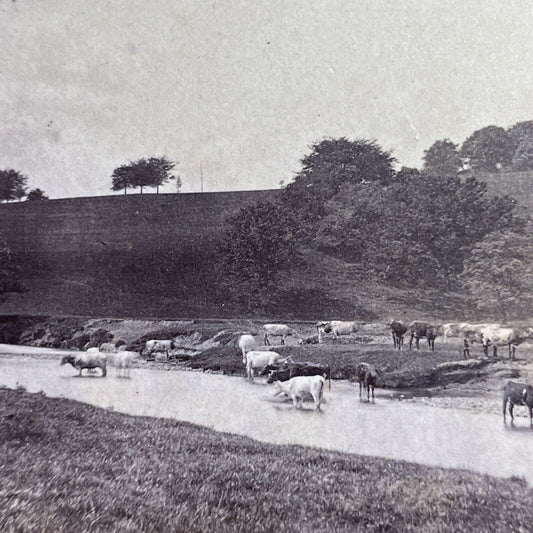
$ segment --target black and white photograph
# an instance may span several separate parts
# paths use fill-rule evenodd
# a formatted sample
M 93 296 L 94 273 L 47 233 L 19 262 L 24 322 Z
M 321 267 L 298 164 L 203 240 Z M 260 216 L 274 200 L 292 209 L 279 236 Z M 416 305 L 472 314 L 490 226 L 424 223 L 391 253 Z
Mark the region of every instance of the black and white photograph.
M 0 0 L 0 529 L 1 533 L 198 532 L 313 532 L 524 533 L 533 531 L 533 6 L 525 1 L 359 0 L 255 1 L 125 0 Z

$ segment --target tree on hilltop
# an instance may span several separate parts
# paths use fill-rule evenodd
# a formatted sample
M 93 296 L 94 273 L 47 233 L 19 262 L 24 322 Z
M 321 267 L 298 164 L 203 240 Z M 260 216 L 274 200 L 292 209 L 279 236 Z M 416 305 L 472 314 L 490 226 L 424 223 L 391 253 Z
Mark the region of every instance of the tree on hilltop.
M 461 148 L 460 155 L 466 159 L 472 169 L 481 171 L 494 172 L 511 165 L 516 147 L 515 143 L 507 131 L 500 127 L 494 126 L 488 126 L 474 132 L 469 138 L 465 140 Z
M 27 201 L 37 201 L 48 200 L 48 196 L 39 188 L 35 188 L 28 193 L 27 197 Z
M 26 188 L 28 178 L 18 171 L 11 169 L 6 170 L 0 170 L 0 201 L 8 201 L 16 199 L 20 199 L 26 195 L 27 187 Z
M 148 158 L 143 158 L 125 165 L 118 167 L 113 171 L 112 178 L 112 190 L 117 191 L 124 189 L 126 195 L 128 187 L 136 188 L 140 187 L 141 195 L 143 192 L 143 187 L 156 187 L 157 194 L 159 191 L 159 187 L 164 184 L 173 179 L 177 179 L 177 185 L 181 187 L 181 179 L 172 175 L 171 172 L 175 167 L 176 163 L 164 157 L 152 157 Z
M 456 176 L 459 171 L 462 167 L 462 162 L 458 150 L 458 145 L 447 139 L 435 141 L 429 149 L 425 150 L 423 158 L 424 162 L 424 170 L 428 175 L 443 176 Z

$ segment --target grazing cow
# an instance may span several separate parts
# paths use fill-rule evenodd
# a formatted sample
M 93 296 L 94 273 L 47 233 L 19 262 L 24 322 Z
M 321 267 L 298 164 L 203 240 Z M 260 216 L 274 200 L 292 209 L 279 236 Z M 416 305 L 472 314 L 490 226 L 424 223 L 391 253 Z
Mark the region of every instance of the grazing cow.
M 329 365 L 327 366 L 309 362 L 297 362 L 289 365 L 285 368 L 271 369 L 269 367 L 269 374 L 267 379 L 267 383 L 272 383 L 276 381 L 286 381 L 297 376 L 303 376 L 320 375 L 329 381 L 328 382 L 329 388 L 331 388 L 331 370 Z
M 419 349 L 419 340 L 423 337 L 427 338 L 429 347 L 434 352 L 434 343 L 435 339 L 438 335 L 439 331 L 439 327 L 425 322 L 418 321 L 414 321 L 409 325 L 409 329 L 411 333 L 410 341 L 409 346 L 410 351 L 412 348 L 413 337 L 416 339 L 416 348 Z
M 372 402 L 374 402 L 374 389 L 377 383 L 379 376 L 377 369 L 372 365 L 362 362 L 357 365 L 356 370 L 356 378 L 359 383 L 359 387 L 360 399 L 362 399 L 362 392 L 363 386 L 367 393 L 367 402 L 371 401 L 370 400 L 370 388 L 372 391 Z
M 509 401 L 509 413 L 511 417 L 511 424 L 514 420 L 513 411 L 514 405 L 522 405 L 527 406 L 529 412 L 530 426 L 533 427 L 533 386 L 509 381 L 507 382 L 503 388 L 503 418 L 505 424 L 506 418 L 506 406 Z
M 118 351 L 116 346 L 115 343 L 109 342 L 105 342 L 100 345 L 99 350 L 99 351 L 104 352 L 110 353 Z
M 70 355 L 64 356 L 61 362 L 61 365 L 70 364 L 75 368 L 79 370 L 79 375 L 81 378 L 83 369 L 93 369 L 100 368 L 102 372 L 102 377 L 105 377 L 107 373 L 106 366 L 107 355 L 99 352 L 82 352 L 75 355 Z
M 533 338 L 533 332 L 531 328 L 527 327 L 511 327 L 489 326 L 481 329 L 481 334 L 485 355 L 488 355 L 488 348 L 491 344 L 493 347 L 493 354 L 495 358 L 497 355 L 497 346 L 507 346 L 509 351 L 509 357 L 512 361 L 515 355 L 516 347 L 523 343 L 526 340 Z
M 108 354 L 108 360 L 109 364 L 117 369 L 117 376 L 121 377 L 130 378 L 130 370 L 134 361 L 139 357 L 139 353 L 135 352 L 123 350 Z
M 168 359 L 169 353 L 175 346 L 173 340 L 147 340 L 145 346 L 145 352 L 149 358 L 155 352 L 160 352 L 165 353 Z
M 243 364 L 247 365 L 246 364 L 246 353 L 256 347 L 256 340 L 252 335 L 248 334 L 243 334 L 238 338 L 237 345 L 242 352 L 243 360 Z
M 394 345 L 394 349 L 402 350 L 401 349 L 403 345 L 404 336 L 407 331 L 408 327 L 402 322 L 398 320 L 391 320 L 390 327 L 392 331 L 392 336 Z
M 300 336 L 294 329 L 284 324 L 266 324 L 263 326 L 264 334 L 264 345 L 270 345 L 269 336 L 277 336 L 281 337 L 281 345 L 285 345 L 285 337 L 293 335 L 299 339 Z
M 318 330 L 319 342 L 322 342 L 322 335 L 325 333 L 332 333 L 335 339 L 338 340 L 340 336 L 345 335 L 349 335 L 358 331 L 359 326 L 356 322 L 352 321 L 329 321 L 327 322 L 320 322 L 316 324 L 317 330 Z
M 308 395 L 312 395 L 315 405 L 315 409 L 319 410 L 323 397 L 323 391 L 325 383 L 324 377 L 319 375 L 314 375 L 312 376 L 300 376 L 294 377 L 285 382 L 277 381 L 274 382 L 275 391 L 274 396 L 281 394 L 285 394 L 291 398 L 296 409 L 297 408 L 302 408 L 303 398 Z
M 282 356 L 276 352 L 272 351 L 249 351 L 246 355 L 246 369 L 247 377 L 250 382 L 254 382 L 254 373 L 256 369 L 261 369 L 261 374 L 266 366 L 270 365 L 275 365 L 281 362 Z

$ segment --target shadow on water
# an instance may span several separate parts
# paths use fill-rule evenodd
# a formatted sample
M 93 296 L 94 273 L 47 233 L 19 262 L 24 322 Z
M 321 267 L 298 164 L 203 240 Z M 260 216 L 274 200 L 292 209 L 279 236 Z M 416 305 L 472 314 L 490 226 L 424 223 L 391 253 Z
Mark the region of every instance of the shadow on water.
M 504 427 L 505 431 L 514 433 L 518 432 L 521 433 L 528 433 L 533 435 L 533 426 L 532 428 L 529 424 L 527 425 L 523 425 L 517 426 L 512 422 L 508 423 L 504 423 Z

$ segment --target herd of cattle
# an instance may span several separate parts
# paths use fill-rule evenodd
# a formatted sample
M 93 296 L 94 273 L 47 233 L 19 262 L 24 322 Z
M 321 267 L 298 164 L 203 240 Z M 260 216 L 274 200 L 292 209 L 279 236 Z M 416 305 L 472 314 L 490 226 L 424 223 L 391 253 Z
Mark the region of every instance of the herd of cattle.
M 300 407 L 305 396 L 312 397 L 316 409 L 320 409 L 326 379 L 331 387 L 331 367 L 312 362 L 294 362 L 291 357 L 284 357 L 275 351 L 258 349 L 256 338 L 250 334 L 240 334 L 236 344 L 241 351 L 248 381 L 253 382 L 256 375 L 266 376 L 267 383 L 274 386 L 275 395 L 284 394 L 291 398 L 295 407 Z M 439 325 L 421 321 L 416 321 L 406 324 L 399 320 L 390 320 L 394 349 L 402 350 L 405 335 L 410 334 L 409 347 L 411 351 L 414 339 L 418 350 L 420 338 L 427 338 L 429 349 L 434 350 L 436 337 L 442 336 L 445 343 L 448 337 L 457 337 L 463 339 L 463 352 L 465 357 L 469 356 L 471 343 L 479 343 L 487 356 L 489 346 L 493 346 L 494 355 L 497 355 L 497 346 L 508 346 L 510 359 L 514 358 L 516 346 L 533 337 L 533 327 L 517 327 L 492 324 L 448 323 Z M 115 367 L 119 376 L 128 377 L 133 363 L 141 355 L 136 352 L 124 350 L 112 343 L 103 343 L 97 348 L 93 347 L 77 354 L 64 356 L 60 364 L 70 364 L 78 370 L 80 377 L 83 369 L 100 369 L 103 377 L 107 375 L 107 365 Z M 334 339 L 357 332 L 361 324 L 345 321 L 323 321 L 315 324 L 317 335 L 304 338 L 292 328 L 284 324 L 264 324 L 263 329 L 263 343 L 269 347 L 271 337 L 279 337 L 281 346 L 285 344 L 288 336 L 295 336 L 298 344 L 322 343 L 326 334 L 331 334 Z M 508 382 L 504 388 L 503 414 L 505 421 L 507 405 L 513 420 L 513 405 L 525 405 L 529 408 L 530 422 L 533 427 L 533 385 Z M 381 373 L 373 366 L 363 361 L 356 366 L 355 380 L 359 382 L 359 397 L 366 389 L 366 399 L 374 401 L 374 389 Z M 148 340 L 142 353 L 150 359 L 154 353 L 169 353 L 174 348 L 172 340 Z
M 481 324 L 461 323 L 448 323 L 437 325 L 419 321 L 414 321 L 407 325 L 398 320 L 392 320 L 390 324 L 394 345 L 398 349 L 402 348 L 404 335 L 409 331 L 410 335 L 409 349 L 412 349 L 413 340 L 416 339 L 416 347 L 419 348 L 419 338 L 426 338 L 430 349 L 434 350 L 435 339 L 442 334 L 445 343 L 448 337 L 458 337 L 463 339 L 463 353 L 466 358 L 470 355 L 470 344 L 479 343 L 483 348 L 485 355 L 488 355 L 489 346 L 493 346 L 493 355 L 497 356 L 497 347 L 507 346 L 510 358 L 514 359 L 516 348 L 525 341 L 533 338 L 533 328 L 525 326 L 502 326 L 498 324 L 485 323 Z

